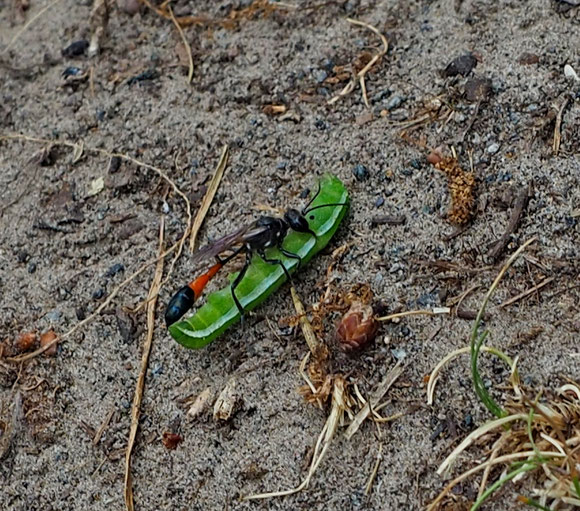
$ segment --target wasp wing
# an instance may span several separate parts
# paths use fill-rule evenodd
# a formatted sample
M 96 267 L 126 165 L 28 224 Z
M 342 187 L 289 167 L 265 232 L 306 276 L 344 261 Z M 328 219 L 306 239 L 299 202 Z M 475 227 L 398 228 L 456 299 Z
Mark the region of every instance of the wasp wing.
M 215 257 L 234 246 L 244 242 L 249 235 L 255 235 L 264 231 L 267 227 L 256 227 L 255 223 L 250 223 L 229 234 L 228 234 L 201 248 L 193 254 L 191 262 L 195 263 Z

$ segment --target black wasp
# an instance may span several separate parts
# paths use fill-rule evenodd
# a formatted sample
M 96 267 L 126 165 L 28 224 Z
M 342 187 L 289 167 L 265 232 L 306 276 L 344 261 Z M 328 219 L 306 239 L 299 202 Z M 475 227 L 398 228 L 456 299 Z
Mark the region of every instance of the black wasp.
M 318 191 L 301 211 L 293 208 L 288 208 L 282 217 L 262 216 L 255 221 L 233 232 L 198 250 L 193 256 L 192 262 L 196 263 L 206 259 L 215 258 L 217 262 L 208 271 L 180 289 L 171 299 L 168 304 L 165 315 L 167 327 L 176 322 L 191 309 L 194 303 L 200 296 L 208 283 L 222 267 L 238 255 L 244 253 L 245 257 L 244 265 L 231 285 L 231 291 L 233 299 L 242 317 L 244 316 L 244 310 L 236 295 L 235 290 L 242 280 L 249 267 L 253 254 L 257 254 L 267 263 L 280 265 L 286 275 L 287 279 L 291 280 L 290 274 L 281 259 L 266 257 L 266 248 L 275 247 L 284 255 L 289 258 L 298 260 L 300 266 L 301 259 L 297 254 L 287 251 L 283 246 L 283 242 L 290 229 L 297 232 L 310 234 L 316 238 L 315 232 L 311 230 L 306 215 L 317 209 L 325 207 L 346 205 L 346 203 L 335 203 L 309 207 L 320 193 L 320 183 Z M 231 251 L 225 258 L 219 255 Z M 314 215 L 309 218 L 314 219 Z

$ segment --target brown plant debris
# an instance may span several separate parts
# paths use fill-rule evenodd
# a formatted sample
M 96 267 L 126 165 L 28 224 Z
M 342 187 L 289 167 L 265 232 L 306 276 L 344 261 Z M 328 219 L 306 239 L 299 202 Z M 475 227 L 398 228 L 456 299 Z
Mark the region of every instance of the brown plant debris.
M 532 187 L 531 184 L 521 190 L 516 199 L 506 230 L 499 240 L 495 243 L 490 250 L 489 255 L 492 260 L 496 260 L 503 252 L 510 240 L 512 235 L 517 229 L 524 211 L 525 211 L 528 201 L 532 194 Z
M 456 157 L 450 156 L 448 157 L 441 157 L 434 163 L 434 167 L 446 175 L 451 198 L 451 207 L 448 213 L 448 220 L 455 225 L 465 225 L 472 217 L 475 201 L 474 197 L 475 179 L 474 173 L 463 170 Z M 435 161 L 435 158 L 430 158 L 431 162 Z

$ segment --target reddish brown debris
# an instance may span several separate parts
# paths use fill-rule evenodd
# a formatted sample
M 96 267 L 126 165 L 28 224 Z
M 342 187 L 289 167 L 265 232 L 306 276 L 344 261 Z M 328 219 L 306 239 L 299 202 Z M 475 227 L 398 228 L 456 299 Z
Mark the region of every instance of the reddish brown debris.
M 373 341 L 377 333 L 379 324 L 374 317 L 372 306 L 355 301 L 340 321 L 337 327 L 336 333 L 336 337 L 344 351 L 350 351 L 361 348 Z
M 183 441 L 183 437 L 178 434 L 169 432 L 164 432 L 162 436 L 162 441 L 164 445 L 167 449 L 172 450 L 176 449 L 179 444 Z
M 52 342 L 57 336 L 57 335 L 53 330 L 49 330 L 40 336 L 40 342 L 41 348 Z M 57 344 L 56 342 L 43 353 L 47 356 L 55 356 L 57 352 Z
M 36 332 L 26 332 L 19 335 L 16 339 L 15 344 L 15 348 L 20 352 L 24 352 L 29 350 L 33 348 L 37 340 L 37 336 Z
M 438 150 L 434 150 L 427 157 L 428 161 L 447 176 L 448 186 L 451 196 L 451 207 L 448 216 L 448 220 L 452 223 L 458 225 L 463 225 L 467 223 L 472 216 L 475 203 L 474 193 L 475 185 L 475 177 L 473 173 L 463 170 L 455 157 L 444 157 Z

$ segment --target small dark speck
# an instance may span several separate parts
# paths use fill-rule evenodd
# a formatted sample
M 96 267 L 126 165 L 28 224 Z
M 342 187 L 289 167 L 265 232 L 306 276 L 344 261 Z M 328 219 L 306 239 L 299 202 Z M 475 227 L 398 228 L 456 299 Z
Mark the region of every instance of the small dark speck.
M 467 428 L 472 428 L 474 424 L 473 416 L 472 415 L 468 413 L 464 418 L 463 421 L 463 426 Z
M 124 272 L 125 269 L 123 264 L 121 263 L 117 263 L 113 265 L 107 270 L 107 271 L 105 275 L 107 277 L 112 277 L 118 274 L 119 273 Z
M 27 269 L 28 273 L 32 274 L 33 273 L 36 271 L 37 267 L 36 263 L 32 262 L 31 261 L 28 265 Z
M 83 40 L 76 41 L 72 43 L 61 51 L 62 57 L 74 57 L 78 56 L 83 55 L 89 46 L 89 41 L 82 39 Z
M 81 321 L 85 319 L 86 317 L 86 313 L 84 308 L 82 307 L 80 307 L 75 310 L 75 314 L 77 318 L 77 320 Z
M 368 171 L 367 167 L 361 164 L 359 164 L 354 167 L 352 171 L 355 178 L 359 181 L 363 181 L 368 179 L 370 175 L 369 171 Z
M 304 199 L 307 198 L 310 192 L 310 190 L 309 188 L 305 188 L 300 194 L 299 197 L 300 199 Z
M 104 289 L 100 288 L 93 292 L 92 297 L 93 299 L 98 300 L 102 299 L 104 297 L 105 293 Z
M 321 119 L 317 119 L 315 122 L 315 127 L 320 130 L 324 130 L 328 128 L 328 124 L 323 120 Z
M 137 83 L 145 81 L 154 80 L 160 76 L 158 72 L 152 69 L 149 69 L 131 78 L 127 81 L 127 85 L 131 86 Z
M 117 172 L 119 170 L 121 163 L 121 158 L 116 156 L 113 156 L 110 160 L 109 165 L 108 172 L 112 174 Z
M 413 174 L 413 169 L 411 168 L 405 168 L 400 171 L 402 175 L 407 176 L 412 176 Z
M 24 263 L 28 261 L 30 257 L 29 253 L 25 251 L 19 251 L 17 254 L 17 259 L 19 263 Z
M 80 75 L 83 72 L 80 68 L 72 66 L 73 67 L 66 67 L 62 74 L 63 77 L 76 76 Z
M 422 166 L 422 160 L 418 158 L 415 158 L 410 161 L 411 168 L 412 167 L 417 170 L 420 170 Z

